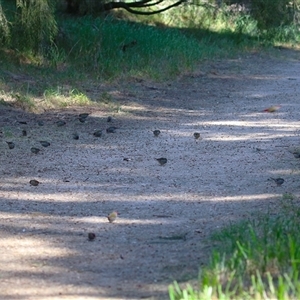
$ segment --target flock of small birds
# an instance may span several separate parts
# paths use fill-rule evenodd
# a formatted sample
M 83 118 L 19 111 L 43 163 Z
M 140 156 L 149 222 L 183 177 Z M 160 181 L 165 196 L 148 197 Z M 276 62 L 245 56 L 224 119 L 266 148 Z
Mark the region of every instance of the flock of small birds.
M 107 215 L 107 219 L 109 223 L 113 223 L 117 218 L 119 214 L 116 210 Z M 82 113 L 77 116 L 80 123 L 85 123 L 90 113 Z M 276 111 L 280 108 L 280 105 L 275 105 L 270 107 L 263 110 L 263 112 L 267 112 L 272 113 Z M 280 186 L 286 181 L 282 178 L 274 178 L 269 178 L 275 182 L 277 186 Z M 164 166 L 168 161 L 166 157 L 155 158 L 161 166 Z M 111 127 L 106 128 L 106 133 L 110 134 L 115 133 L 118 128 L 114 126 L 109 126 Z M 88 240 L 93 242 L 96 238 L 96 234 L 92 232 L 88 232 Z M 32 179 L 28 182 L 32 186 L 37 186 L 41 183 L 38 180 Z M 42 147 L 48 147 L 51 145 L 50 142 L 43 140 L 39 141 Z M 101 137 L 103 133 L 103 130 L 97 130 L 92 134 L 96 137 Z M 65 126 L 67 124 L 64 120 L 60 120 L 55 123 L 59 127 Z M 15 143 L 10 141 L 6 142 L 10 150 L 15 149 Z M 40 151 L 40 149 L 35 147 L 31 147 L 30 151 L 34 154 L 38 154 Z M 195 140 L 199 140 L 201 136 L 199 132 L 194 132 L 193 136 Z M 157 129 L 153 131 L 153 135 L 156 137 L 160 136 L 161 131 Z M 73 133 L 72 136 L 74 140 L 78 140 L 79 136 L 77 133 Z M 22 136 L 27 136 L 27 132 L 24 128 L 22 131 Z M 37 121 L 39 126 L 43 126 L 45 122 L 41 121 Z M 112 122 L 112 118 L 110 115 L 107 119 L 107 122 Z M 20 121 L 21 124 L 26 124 L 26 122 Z M 124 158 L 124 160 L 129 161 L 129 158 Z

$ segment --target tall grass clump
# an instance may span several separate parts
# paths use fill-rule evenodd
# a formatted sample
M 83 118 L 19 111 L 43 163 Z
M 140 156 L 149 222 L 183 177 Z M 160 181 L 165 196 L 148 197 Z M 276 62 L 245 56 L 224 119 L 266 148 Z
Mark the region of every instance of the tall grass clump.
M 55 5 L 55 1 L 41 0 L 37 1 L 33 0 L 16 0 L 16 9 L 12 35 L 13 39 L 13 46 L 21 51 L 29 51 L 38 54 L 44 51 L 41 49 L 49 46 L 53 41 L 57 33 L 57 25 L 54 13 Z
M 261 215 L 255 219 L 234 224 L 214 234 L 212 239 L 219 244 L 213 252 L 209 265 L 201 270 L 199 277 L 199 288 L 197 289 L 191 287 L 181 288 L 176 282 L 169 288 L 170 300 L 231 299 L 277 299 L 281 300 L 292 299 L 300 299 L 300 237 L 299 233 L 300 219 L 300 208 L 294 204 L 295 198 L 284 196 L 282 200 L 287 201 L 279 215 L 267 214 Z
M 4 46 L 9 44 L 10 38 L 10 31 L 9 22 L 7 19 L 6 15 L 4 14 L 1 1 L 0 2 L 0 46 Z

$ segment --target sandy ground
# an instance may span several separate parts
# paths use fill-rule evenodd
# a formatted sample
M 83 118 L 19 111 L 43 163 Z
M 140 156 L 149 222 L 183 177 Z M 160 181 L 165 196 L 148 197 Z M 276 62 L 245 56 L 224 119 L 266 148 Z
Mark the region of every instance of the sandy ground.
M 215 230 L 238 219 L 251 217 L 260 211 L 276 208 L 283 193 L 299 194 L 299 160 L 291 153 L 300 146 L 299 132 L 300 126 L 300 53 L 279 49 L 277 58 L 255 53 L 232 60 L 223 60 L 204 63 L 194 74 L 185 74 L 173 82 L 158 83 L 136 80 L 110 87 L 100 85 L 88 95 L 97 101 L 97 94 L 106 90 L 117 107 L 117 112 L 93 108 L 50 111 L 36 115 L 0 106 L 0 176 L 1 180 L 0 191 L 0 299 L 167 299 L 167 287 L 175 279 L 183 282 L 196 276 L 200 266 L 208 261 L 210 248 L 207 237 Z M 115 223 L 109 223 L 106 215 L 116 209 L 120 214 Z M 263 113 L 263 109 L 275 104 L 282 104 L 276 113 Z M 269 177 L 282 177 L 286 180 L 282 186 L 277 186 Z M 91 113 L 84 123 L 78 122 L 78 114 L 84 112 Z M 165 156 L 169 161 L 163 167 L 154 159 Z M 117 126 L 116 133 L 106 133 L 105 129 L 110 126 Z M 89 232 L 96 233 L 96 239 L 91 242 L 86 238 Z M 48 140 L 52 144 L 46 148 L 40 145 L 39 140 Z M 94 130 L 104 130 L 101 137 L 94 137 Z M 42 150 L 37 154 L 31 153 L 30 147 L 37 147 Z M 28 183 L 34 178 L 41 183 L 35 187 Z M 67 125 L 60 127 L 55 123 L 59 120 L 65 120 Z M 15 149 L 8 149 L 7 140 L 15 143 Z M 194 139 L 193 132 L 201 132 L 200 140 Z M 162 132 L 157 138 L 152 134 L 157 128 Z M 78 141 L 71 138 L 74 131 L 79 134 Z M 112 116 L 112 122 L 107 122 L 108 115 Z M 22 137 L 22 130 L 26 130 L 27 135 Z M 44 126 L 37 125 L 42 119 Z

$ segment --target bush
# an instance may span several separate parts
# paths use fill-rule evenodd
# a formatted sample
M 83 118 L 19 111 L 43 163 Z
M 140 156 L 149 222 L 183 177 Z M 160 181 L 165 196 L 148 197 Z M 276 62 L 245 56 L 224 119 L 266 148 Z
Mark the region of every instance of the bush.
M 251 9 L 253 17 L 257 20 L 259 29 L 265 29 L 278 27 L 284 25 L 288 25 L 293 24 L 294 20 L 295 10 L 297 0 L 292 1 L 288 0 L 252 0 Z

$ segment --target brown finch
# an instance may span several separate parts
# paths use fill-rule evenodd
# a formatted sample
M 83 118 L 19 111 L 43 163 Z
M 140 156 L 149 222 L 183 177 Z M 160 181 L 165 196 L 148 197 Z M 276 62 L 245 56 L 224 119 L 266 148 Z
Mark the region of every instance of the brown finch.
M 274 179 L 274 182 L 278 185 L 276 186 L 280 186 L 284 183 L 284 179 L 282 178 L 271 178 L 273 181 Z
M 272 113 L 277 111 L 281 106 L 279 105 L 274 105 L 270 107 L 263 110 L 263 112 L 267 112 Z
M 165 165 L 167 162 L 167 158 L 162 157 L 160 158 L 156 158 L 156 159 L 159 163 L 161 165 Z
M 118 215 L 118 212 L 116 211 L 114 211 L 108 215 L 107 218 L 110 223 L 113 223 L 116 219 Z

